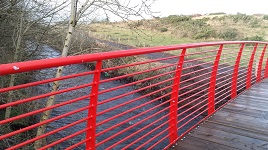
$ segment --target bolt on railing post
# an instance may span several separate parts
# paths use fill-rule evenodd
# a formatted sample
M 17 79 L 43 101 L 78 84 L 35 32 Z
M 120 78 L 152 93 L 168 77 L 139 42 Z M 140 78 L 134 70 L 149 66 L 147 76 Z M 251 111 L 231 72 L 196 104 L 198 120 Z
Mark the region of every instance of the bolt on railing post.
M 262 67 L 264 57 L 266 49 L 267 49 L 267 45 L 266 43 L 263 49 L 262 54 L 261 54 L 258 66 L 257 79 L 256 81 L 257 83 L 261 81 L 261 77 Z
M 238 76 L 239 66 L 242 54 L 245 44 L 244 42 L 241 46 L 238 54 L 236 60 L 234 67 L 234 69 L 232 77 L 231 93 L 231 99 L 235 98 L 237 95 L 237 84 Z
M 95 150 L 96 148 L 96 117 L 97 109 L 98 95 L 100 78 L 101 76 L 102 60 L 98 60 L 96 64 L 95 71 L 93 79 L 93 83 L 90 96 L 90 100 L 88 114 L 87 128 L 86 137 L 86 149 L 89 150 Z
M 209 91 L 208 98 L 208 115 L 212 115 L 210 114 L 214 113 L 215 109 L 215 94 L 216 84 L 216 80 L 218 69 L 218 67 L 221 55 L 223 48 L 223 44 L 221 44 L 217 53 L 214 63 L 213 68 L 211 73 L 209 89 L 207 90 L 209 90 L 208 93 Z
M 264 78 L 268 78 L 268 57 L 266 61 L 265 73 Z
M 246 89 L 249 89 L 251 86 L 252 72 L 252 68 L 254 60 L 254 59 L 258 45 L 258 43 L 255 44 L 252 54 L 251 53 L 251 57 L 248 65 L 248 70 L 246 82 Z
M 170 134 L 169 138 L 170 142 L 171 143 L 175 142 L 178 138 L 178 129 L 177 125 L 178 105 L 179 93 L 180 83 L 180 79 L 181 77 L 184 60 L 185 55 L 186 51 L 186 48 L 181 51 L 181 54 L 179 58 L 177 67 L 176 68 L 175 77 L 172 89 L 171 99 L 170 104 L 169 124 L 170 129 L 169 130 L 169 134 Z

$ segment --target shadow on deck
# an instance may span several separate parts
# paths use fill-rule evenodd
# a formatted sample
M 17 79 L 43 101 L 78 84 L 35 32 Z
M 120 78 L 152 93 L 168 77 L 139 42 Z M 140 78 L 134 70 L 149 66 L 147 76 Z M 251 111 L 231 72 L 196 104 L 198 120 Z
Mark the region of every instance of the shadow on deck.
M 188 134 L 183 138 L 177 142 L 175 147 L 169 148 L 172 150 L 178 149 L 183 150 L 226 150 L 241 149 L 245 150 L 248 149 L 253 150 L 268 150 L 268 78 L 260 83 L 251 87 L 252 88 L 239 96 L 233 101 L 228 104 L 223 108 L 217 112 L 210 118 L 205 121 L 199 126 Z

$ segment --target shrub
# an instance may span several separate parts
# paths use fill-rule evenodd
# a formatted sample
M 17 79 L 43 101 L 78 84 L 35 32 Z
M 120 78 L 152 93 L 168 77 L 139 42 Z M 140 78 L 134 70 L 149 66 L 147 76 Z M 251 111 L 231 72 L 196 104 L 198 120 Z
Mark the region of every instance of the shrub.
M 268 20 L 268 15 L 264 15 L 263 18 L 264 20 Z
M 209 21 L 211 19 L 209 17 L 205 17 L 201 19 L 199 19 L 205 22 Z
M 211 13 L 208 15 L 225 15 L 227 13 L 221 12 L 217 12 L 215 13 Z
M 227 28 L 227 29 L 223 31 L 220 35 L 220 38 L 223 38 L 225 40 L 236 40 L 239 34 L 239 31 L 237 29 L 233 28 Z
M 162 21 L 166 21 L 168 23 L 177 23 L 191 20 L 191 17 L 190 16 L 180 15 L 171 15 L 162 19 L 164 20 Z
M 245 23 L 246 23 L 254 19 L 256 19 L 252 16 L 240 13 L 237 13 L 237 15 L 232 15 L 228 16 L 234 21 L 232 22 L 238 23 L 236 22 L 243 21 Z
M 169 30 L 166 28 L 160 28 L 159 31 L 162 32 L 167 32 Z
M 248 37 L 241 39 L 244 41 L 265 41 L 263 37 L 256 35 L 257 36 Z
M 181 22 L 178 27 L 181 35 L 182 37 L 196 39 L 206 39 L 211 37 L 215 37 L 216 36 L 216 32 L 210 25 L 206 23 L 206 19 L 199 19 L 195 20 L 190 20 L 185 22 Z
M 191 20 L 184 23 L 186 24 L 183 24 L 194 29 L 206 26 L 208 26 L 207 22 L 206 24 L 206 19 L 199 19 L 195 20 Z
M 206 39 L 216 37 L 217 33 L 216 32 L 216 30 L 212 29 L 205 28 L 207 29 L 200 30 L 202 31 L 195 35 L 197 36 L 193 37 L 196 39 Z
M 227 18 L 229 18 L 229 16 L 225 15 L 223 16 L 216 16 L 211 19 L 214 20 L 219 21 L 224 23 Z
M 254 19 L 254 20 L 249 23 L 251 24 L 249 24 L 251 28 L 254 28 L 261 27 L 260 23 L 261 22 L 256 19 Z

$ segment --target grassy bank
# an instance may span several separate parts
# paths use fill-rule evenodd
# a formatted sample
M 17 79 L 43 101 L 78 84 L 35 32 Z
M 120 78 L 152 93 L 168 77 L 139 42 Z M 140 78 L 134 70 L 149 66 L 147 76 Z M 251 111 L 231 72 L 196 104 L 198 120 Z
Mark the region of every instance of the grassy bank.
M 216 15 L 196 16 L 172 15 L 167 17 L 148 20 L 130 21 L 128 22 L 94 23 L 88 26 L 84 26 L 85 30 L 90 32 L 90 35 L 94 36 L 94 37 L 113 41 L 138 47 L 149 46 L 170 45 L 174 44 L 187 43 L 206 41 L 235 40 L 252 40 L 263 41 L 268 39 L 267 35 L 268 31 L 268 22 L 267 15 L 247 15 L 239 13 L 235 15 L 228 15 L 224 14 Z

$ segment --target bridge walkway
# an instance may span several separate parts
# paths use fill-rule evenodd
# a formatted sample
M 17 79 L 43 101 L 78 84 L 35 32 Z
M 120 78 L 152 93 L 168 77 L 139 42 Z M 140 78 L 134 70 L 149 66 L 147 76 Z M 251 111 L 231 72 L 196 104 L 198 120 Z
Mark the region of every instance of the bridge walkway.
M 232 150 L 237 149 L 246 150 L 248 149 L 253 150 L 268 150 L 268 78 L 260 83 L 254 86 L 249 90 L 239 96 L 234 100 L 217 112 L 210 118 L 203 122 L 201 125 L 194 129 L 183 138 L 177 142 L 175 147 L 171 147 L 170 149 L 190 150 Z

